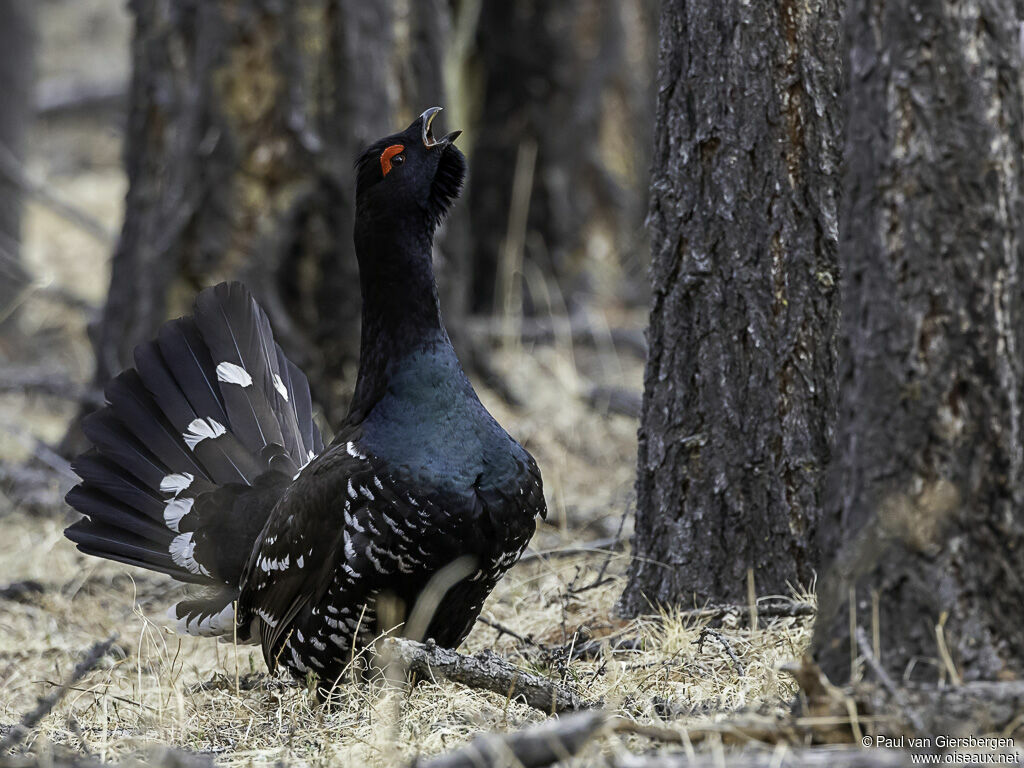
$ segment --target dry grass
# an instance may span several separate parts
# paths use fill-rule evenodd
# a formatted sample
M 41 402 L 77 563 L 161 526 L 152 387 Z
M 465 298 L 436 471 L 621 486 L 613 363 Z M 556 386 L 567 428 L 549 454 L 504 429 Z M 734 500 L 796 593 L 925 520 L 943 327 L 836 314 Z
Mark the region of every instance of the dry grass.
M 121 635 L 116 650 L 67 697 L 31 737 L 34 751 L 51 742 L 86 750 L 111 760 L 158 742 L 215 754 L 223 766 L 284 760 L 289 765 L 353 764 L 400 765 L 417 755 L 437 753 L 459 745 L 481 730 L 506 731 L 544 717 L 517 701 L 444 682 L 423 681 L 412 690 L 387 690 L 360 684 L 342 685 L 338 704 L 326 711 L 302 688 L 267 674 L 257 649 L 175 636 L 165 628 L 162 614 L 176 590 L 164 578 L 81 557 L 61 538 L 61 522 L 14 515 L 5 519 L 0 571 L 8 579 L 36 579 L 48 588 L 25 602 L 0 602 L 0 720 L 10 725 L 54 682 L 64 678 L 84 648 L 116 631 Z M 807 626 L 785 619 L 755 633 L 742 626 L 720 630 L 745 668 L 741 678 L 723 648 L 710 639 L 698 653 L 699 624 L 671 615 L 624 624 L 612 620 L 614 602 L 621 589 L 625 555 L 614 555 L 608 569 L 612 580 L 590 590 L 576 591 L 594 580 L 606 556 L 597 554 L 579 558 L 537 561 L 516 567 L 490 598 L 483 615 L 546 647 L 542 651 L 479 622 L 464 647 L 468 653 L 491 647 L 526 667 L 561 676 L 586 696 L 639 721 L 684 726 L 742 706 L 777 711 L 793 693 L 792 681 L 777 671 L 781 662 L 798 657 L 807 642 Z M 564 663 L 564 647 L 592 636 L 636 636 L 642 640 L 641 650 Z M 590 749 L 614 749 L 609 740 Z

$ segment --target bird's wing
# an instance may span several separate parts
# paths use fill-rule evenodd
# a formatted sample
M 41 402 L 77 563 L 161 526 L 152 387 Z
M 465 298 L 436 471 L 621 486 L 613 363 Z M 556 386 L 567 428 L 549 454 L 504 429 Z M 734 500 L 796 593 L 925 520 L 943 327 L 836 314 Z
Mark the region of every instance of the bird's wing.
M 331 600 L 346 606 L 360 605 L 375 593 L 389 589 L 401 594 L 409 583 L 423 584 L 423 580 L 463 554 L 482 545 L 466 538 L 481 535 L 476 526 L 464 524 L 473 512 L 473 495 L 470 491 L 464 504 L 449 499 L 443 504 L 415 488 L 400 487 L 380 460 L 359 448 L 355 441 L 338 441 L 300 473 L 275 510 L 259 538 L 243 579 L 239 613 L 241 620 L 253 619 L 269 667 L 276 666 L 277 658 L 290 633 L 293 620 L 307 604 L 318 605 L 332 584 L 339 592 Z M 338 631 L 350 639 L 352 627 Z M 363 629 L 374 629 L 364 620 Z

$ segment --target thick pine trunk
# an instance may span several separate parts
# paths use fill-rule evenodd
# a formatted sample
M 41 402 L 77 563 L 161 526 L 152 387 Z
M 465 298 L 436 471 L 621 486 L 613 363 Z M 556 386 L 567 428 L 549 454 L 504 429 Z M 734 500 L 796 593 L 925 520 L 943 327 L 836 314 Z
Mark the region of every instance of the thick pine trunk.
M 628 615 L 648 610 L 652 605 L 744 600 L 748 569 L 753 569 L 758 592 L 780 592 L 811 581 L 817 555 L 811 543 L 820 517 L 822 472 L 828 460 L 835 412 L 835 331 L 837 320 L 837 185 L 840 114 L 838 105 L 840 0 L 809 4 L 763 0 L 667 0 L 663 3 L 651 210 L 653 302 L 639 450 L 638 504 L 633 563 L 620 607 Z
M 339 379 L 358 351 L 359 296 L 351 234 L 353 157 L 362 144 L 393 127 L 389 82 L 392 76 L 391 3 L 358 3 L 353 0 L 306 0 L 284 4 L 271 0 L 195 3 L 136 0 L 130 113 L 125 153 L 129 184 L 124 225 L 114 257 L 109 299 L 93 332 L 99 385 L 129 363 L 132 348 L 149 337 L 166 317 L 184 312 L 199 288 L 226 279 L 244 279 L 267 308 L 279 340 L 310 377 L 316 398 L 333 417 L 345 410 Z
M 820 585 L 820 611 L 814 642 L 817 658 L 834 681 L 846 680 L 851 672 L 850 621 L 855 621 L 874 641 L 881 663 L 898 680 L 907 670 L 915 680 L 994 678 L 1024 672 L 1024 634 L 1020 629 L 1024 596 L 1024 457 L 1021 440 L 1024 381 L 1024 296 L 1021 279 L 1024 250 L 1024 157 L 1021 31 L 1022 3 L 930 0 L 855 0 L 846 25 L 849 50 L 847 163 L 841 256 L 844 279 L 844 328 L 841 340 L 840 407 L 829 508 L 841 522 L 821 532 L 827 551 L 842 550 Z

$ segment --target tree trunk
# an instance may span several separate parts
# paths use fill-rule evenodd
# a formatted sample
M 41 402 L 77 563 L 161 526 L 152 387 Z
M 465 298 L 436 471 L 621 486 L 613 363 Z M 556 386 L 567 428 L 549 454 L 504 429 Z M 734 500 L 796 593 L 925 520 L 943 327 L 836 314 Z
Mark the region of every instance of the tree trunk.
M 32 115 L 31 102 L 33 79 L 33 44 L 35 32 L 32 21 L 34 10 L 33 0 L 0 0 L 0 91 L 3 95 L 3 106 L 0 110 L 0 324 L 9 316 L 30 284 L 30 278 L 20 259 L 21 219 L 23 193 L 20 183 L 24 161 L 24 138 Z
M 533 283 L 537 296 L 531 296 L 529 277 L 539 275 L 571 299 L 571 284 L 579 271 L 579 256 L 588 219 L 602 210 L 612 216 L 618 204 L 616 184 L 605 168 L 600 154 L 604 99 L 609 81 L 622 65 L 622 25 L 618 23 L 619 3 L 608 0 L 482 2 L 475 45 L 483 91 L 472 149 L 473 168 L 469 197 L 472 232 L 473 271 L 470 307 L 473 312 L 487 314 L 504 307 L 509 280 L 526 277 L 525 294 L 527 312 L 537 305 L 546 310 L 547 290 Z M 514 193 L 521 189 L 522 199 L 514 199 Z
M 745 600 L 748 568 L 753 570 L 759 592 L 779 592 L 810 583 L 817 557 L 811 542 L 820 517 L 822 471 L 828 460 L 835 412 L 835 333 L 838 306 L 836 198 L 840 115 L 838 106 L 840 0 L 809 4 L 770 1 L 666 0 L 662 7 L 658 97 L 651 200 L 653 302 L 639 444 L 638 504 L 633 563 L 619 610 L 632 615 L 658 605 Z
M 268 310 L 277 336 L 291 358 L 305 369 L 319 403 L 335 418 L 346 405 L 336 382 L 358 351 L 359 296 L 351 234 L 354 187 L 351 162 L 361 145 L 392 127 L 390 3 L 359 3 L 354 0 L 303 0 L 285 5 L 273 0 L 199 2 L 136 0 L 130 114 L 125 155 L 129 184 L 123 230 L 114 257 L 109 299 L 93 332 L 99 385 L 129 363 L 132 348 L 149 337 L 166 317 L 186 311 L 199 288 L 226 279 L 245 279 Z
M 926 0 L 854 0 L 847 23 L 849 54 L 847 165 L 841 254 L 844 282 L 838 433 L 828 504 L 840 523 L 822 531 L 826 552 L 842 549 L 822 582 L 814 645 L 819 662 L 835 682 L 851 675 L 850 622 L 865 629 L 884 668 L 898 679 L 906 672 L 914 680 L 994 678 L 1024 673 L 1024 634 L 1020 630 L 1024 592 L 1024 455 L 1021 448 L 1024 333 L 1021 269 L 1024 250 L 1024 165 L 1022 60 L 1018 34 L 1024 17 L 1023 4 Z

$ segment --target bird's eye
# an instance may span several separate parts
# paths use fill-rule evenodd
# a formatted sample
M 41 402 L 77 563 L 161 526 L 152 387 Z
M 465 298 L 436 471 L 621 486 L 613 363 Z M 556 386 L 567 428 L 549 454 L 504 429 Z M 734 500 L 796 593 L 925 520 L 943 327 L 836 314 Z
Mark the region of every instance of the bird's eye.
M 380 159 L 382 174 L 384 177 L 391 171 L 394 166 L 401 165 L 404 161 L 404 145 L 397 144 L 387 147 L 381 154 Z

